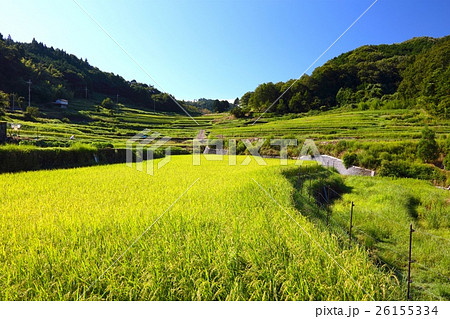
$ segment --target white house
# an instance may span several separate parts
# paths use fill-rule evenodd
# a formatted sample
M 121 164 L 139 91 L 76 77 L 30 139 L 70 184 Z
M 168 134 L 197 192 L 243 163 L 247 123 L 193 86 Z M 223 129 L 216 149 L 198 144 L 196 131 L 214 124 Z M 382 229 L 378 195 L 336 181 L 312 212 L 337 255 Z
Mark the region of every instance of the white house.
M 59 105 L 62 108 L 67 108 L 68 104 L 68 100 L 62 99 L 57 99 L 53 104 Z

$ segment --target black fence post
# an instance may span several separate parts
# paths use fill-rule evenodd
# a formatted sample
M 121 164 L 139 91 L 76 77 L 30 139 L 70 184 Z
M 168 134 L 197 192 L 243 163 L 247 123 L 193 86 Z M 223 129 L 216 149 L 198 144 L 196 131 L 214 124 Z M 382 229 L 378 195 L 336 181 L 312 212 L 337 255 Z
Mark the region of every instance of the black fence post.
M 328 227 L 329 222 L 330 206 L 330 187 L 331 186 L 327 185 L 327 192 L 326 199 L 327 197 L 326 214 L 326 224 Z
M 312 188 L 312 182 L 311 175 L 309 175 L 309 191 L 310 189 L 309 193 L 308 191 L 309 197 L 308 197 L 310 201 L 311 198 L 311 194 L 312 190 L 311 186 Z
M 349 247 L 351 247 L 352 233 L 352 229 L 353 225 L 352 227 L 353 210 L 354 204 L 352 200 L 351 205 L 351 213 L 350 217 L 349 234 Z
M 407 289 L 407 300 L 411 300 L 410 290 L 410 286 L 412 282 L 411 277 L 411 264 L 414 262 L 411 257 L 412 257 L 412 234 L 415 230 L 413 228 L 412 224 L 410 224 L 410 230 L 409 249 L 409 253 L 408 270 Z
M 329 222 L 329 207 L 327 207 L 326 212 L 326 226 L 328 226 Z

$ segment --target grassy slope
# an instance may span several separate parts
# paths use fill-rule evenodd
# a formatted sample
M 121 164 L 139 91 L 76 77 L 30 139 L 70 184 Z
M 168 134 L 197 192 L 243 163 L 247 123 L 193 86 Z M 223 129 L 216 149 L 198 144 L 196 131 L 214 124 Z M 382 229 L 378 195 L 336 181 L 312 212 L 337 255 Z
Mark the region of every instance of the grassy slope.
M 361 242 L 383 260 L 401 271 L 402 275 L 406 277 L 409 237 L 409 226 L 411 222 L 416 231 L 413 235 L 413 258 L 416 262 L 412 264 L 413 296 L 418 299 L 436 299 L 437 295 L 449 301 L 450 297 L 450 203 L 448 191 L 431 187 L 428 182 L 408 179 L 371 178 L 354 176 L 346 178 L 346 184 L 352 189 L 350 194 L 344 195 L 343 199 L 335 203 L 333 207 L 333 217 L 339 225 L 347 228 L 350 202 L 354 201 L 355 205 L 354 214 L 355 235 Z
M 97 111 L 95 104 L 100 104 L 101 97 L 95 100 L 85 100 L 81 99 L 70 101 L 70 105 L 65 111 L 55 107 L 41 107 L 42 117 L 35 121 L 27 121 L 21 112 L 8 113 L 6 118 L 7 122 L 22 123 L 21 136 L 25 137 L 34 138 L 38 135 L 40 139 L 67 142 L 73 134 L 77 141 L 89 143 L 94 142 L 110 142 L 117 148 L 124 148 L 127 139 L 133 136 L 138 132 L 147 128 L 173 138 L 194 138 L 200 127 L 205 128 L 211 127 L 212 120 L 217 116 L 197 116 L 193 118 L 200 124 L 198 125 L 188 116 L 172 113 L 155 113 L 150 110 L 127 105 L 122 107 L 118 113 L 112 115 L 106 110 Z M 175 140 L 170 144 L 180 146 L 186 146 L 182 140 Z
M 420 138 L 420 132 L 426 124 L 436 132 L 438 136 L 450 133 L 450 120 L 437 119 L 422 111 L 405 109 L 396 110 L 369 110 L 365 111 L 337 110 L 321 113 L 321 114 L 296 118 L 292 115 L 263 119 L 252 125 L 253 121 L 236 120 L 232 121 L 224 121 L 212 128 L 212 134 L 243 138 L 251 137 L 266 137 L 272 135 L 276 137 L 280 137 L 293 134 L 301 138 L 312 138 L 318 140 L 349 139 L 356 139 L 390 141 Z
M 75 300 L 86 291 L 85 299 L 208 300 L 368 300 L 370 295 L 379 300 L 401 299 L 405 295 L 390 273 L 374 266 L 365 251 L 357 247 L 347 250 L 338 237 L 329 234 L 319 225 L 315 226 L 300 214 L 292 200 L 294 188 L 284 176 L 296 174 L 295 167 L 278 167 L 278 160 L 268 160 L 269 167 L 258 166 L 253 162 L 248 166 L 229 166 L 227 161 L 203 161 L 201 166 L 193 166 L 191 156 L 178 156 L 152 177 L 122 164 L 87 168 L 7 174 L 0 175 L 0 180 L 6 191 L 0 205 L 0 299 L 17 300 Z M 85 291 L 123 251 L 197 179 L 201 178 L 90 290 Z M 252 178 L 265 188 L 330 255 L 351 274 L 358 284 L 352 281 L 259 187 Z M 358 285 L 368 291 L 368 296 Z
M 307 176 L 290 180 L 297 188 L 295 195 L 297 207 L 312 220 L 348 243 L 348 233 L 351 201 L 355 204 L 353 219 L 353 240 L 367 249 L 374 258 L 394 270 L 404 287 L 406 286 L 409 242 L 409 227 L 411 223 L 416 231 L 413 235 L 413 258 L 416 262 L 412 264 L 413 296 L 415 300 L 450 300 L 450 256 L 449 252 L 450 228 L 450 203 L 448 191 L 435 188 L 428 182 L 410 179 L 396 179 L 376 177 L 348 176 L 344 180 L 346 187 L 340 189 L 331 185 L 331 203 L 329 217 L 329 226 L 325 226 L 327 217 L 325 197 L 320 196 L 314 191 L 310 201 L 305 194 L 312 192 L 309 183 L 315 184 L 334 185 L 328 177 L 313 176 L 312 180 Z M 319 210 L 313 203 L 318 199 L 325 205 Z M 323 192 L 323 187 L 316 188 Z

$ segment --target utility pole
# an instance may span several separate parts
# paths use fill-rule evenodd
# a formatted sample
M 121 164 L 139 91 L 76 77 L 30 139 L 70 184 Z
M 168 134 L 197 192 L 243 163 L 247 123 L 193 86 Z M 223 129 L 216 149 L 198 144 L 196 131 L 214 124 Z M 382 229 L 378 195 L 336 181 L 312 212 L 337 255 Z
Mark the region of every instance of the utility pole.
M 29 87 L 29 91 L 28 89 L 29 93 L 28 101 L 28 105 L 30 108 L 31 94 L 31 85 L 32 83 L 30 79 L 28 82 L 25 83 L 28 83 Z
M 154 106 L 154 114 L 155 112 L 155 99 L 153 99 L 154 104 L 153 102 Z
M 116 104 L 118 104 L 118 101 L 119 95 L 117 92 L 116 97 Z
M 85 97 L 87 100 L 88 96 L 88 90 L 86 85 L 85 90 Z
M 15 109 L 15 95 L 13 92 L 12 97 L 12 110 L 14 113 Z

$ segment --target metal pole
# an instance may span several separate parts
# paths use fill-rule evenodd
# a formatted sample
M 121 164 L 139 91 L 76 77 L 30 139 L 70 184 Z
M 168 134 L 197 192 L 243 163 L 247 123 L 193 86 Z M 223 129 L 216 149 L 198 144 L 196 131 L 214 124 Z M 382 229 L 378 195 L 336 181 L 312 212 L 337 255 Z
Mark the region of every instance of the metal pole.
M 412 224 L 410 224 L 410 230 L 409 249 L 409 255 L 408 270 L 407 289 L 407 300 L 409 300 L 411 299 L 410 290 L 410 284 L 412 283 L 411 278 L 411 263 L 413 263 L 414 262 L 411 257 L 412 257 L 412 234 L 415 230 L 413 228 Z
M 30 99 L 31 93 L 31 85 L 32 83 L 30 79 L 27 83 L 28 83 L 29 87 L 29 94 L 28 105 L 30 108 L 30 103 L 31 97 Z
M 326 225 L 328 226 L 329 221 L 330 207 L 330 187 L 331 186 L 327 185 L 327 205 L 326 209 L 327 207 L 326 214 L 327 212 L 326 221 Z
M 352 231 L 352 226 L 353 210 L 354 204 L 352 200 L 351 205 L 351 214 L 350 218 L 349 235 L 349 247 L 351 247 Z
M 311 188 L 312 183 L 311 179 L 311 175 L 309 175 L 309 183 L 310 181 L 309 185 L 310 189 L 308 193 L 309 193 L 309 199 L 310 201 L 311 193 L 312 189 Z

